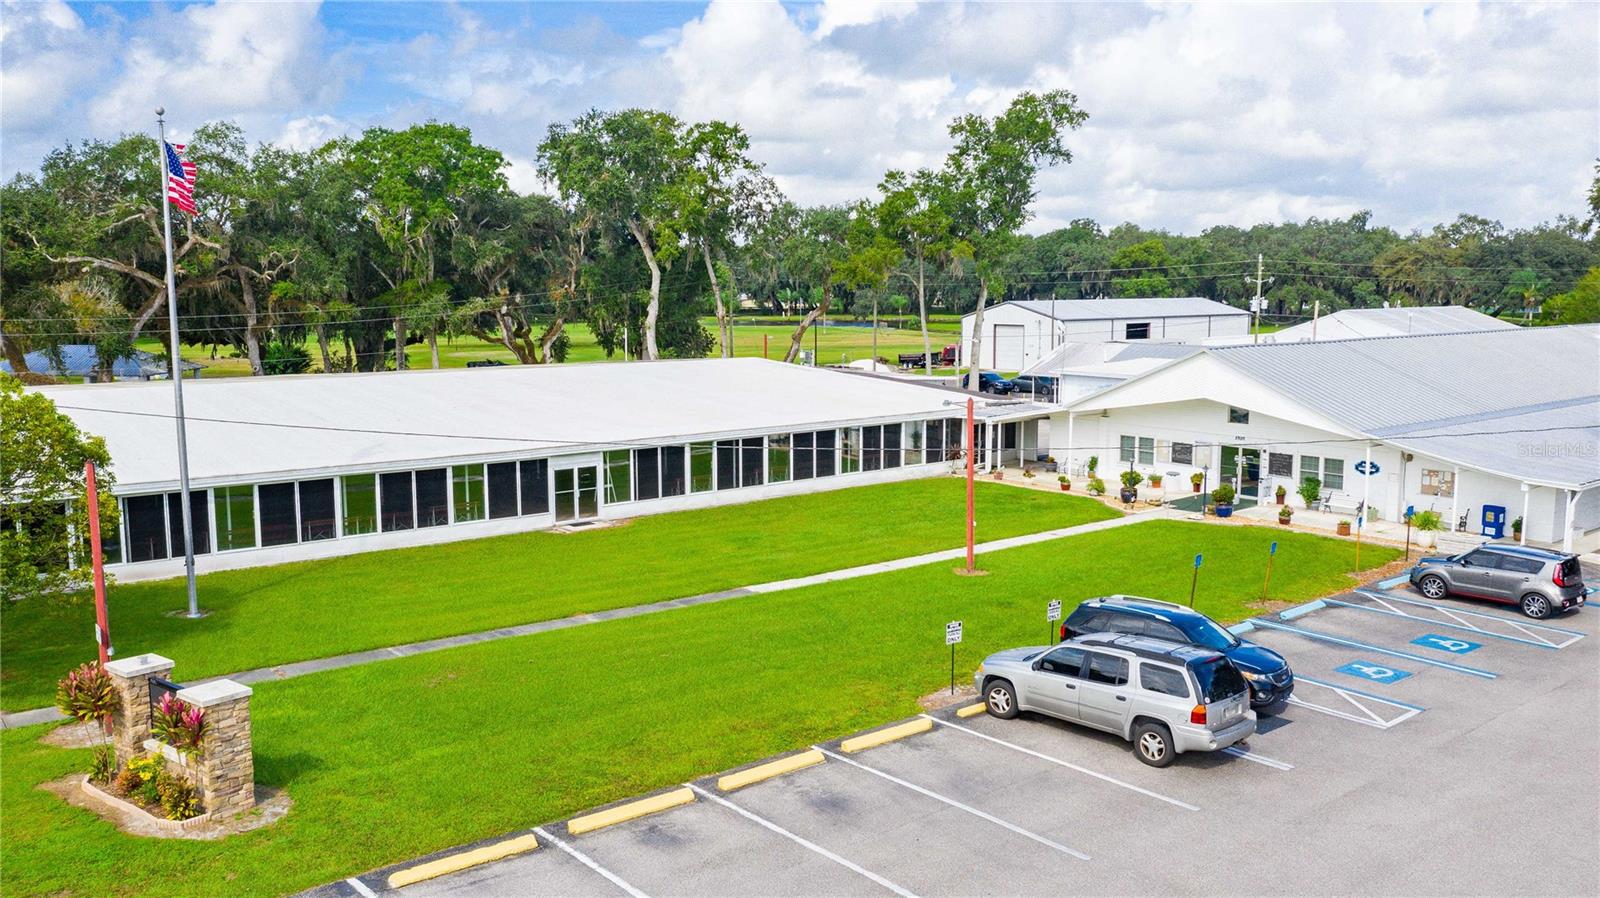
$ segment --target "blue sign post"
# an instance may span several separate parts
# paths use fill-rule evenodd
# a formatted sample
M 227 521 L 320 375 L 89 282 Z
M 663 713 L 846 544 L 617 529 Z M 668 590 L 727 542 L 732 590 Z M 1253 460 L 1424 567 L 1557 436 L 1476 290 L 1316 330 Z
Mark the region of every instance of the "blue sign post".
M 1202 564 L 1203 558 L 1203 554 L 1196 554 L 1193 564 L 1193 572 L 1189 605 L 1192 609 L 1194 603 L 1198 577 L 1198 572 Z
M 1261 597 L 1264 602 L 1267 597 L 1269 589 L 1274 557 L 1278 547 L 1278 543 L 1274 541 L 1270 544 L 1262 595 Z

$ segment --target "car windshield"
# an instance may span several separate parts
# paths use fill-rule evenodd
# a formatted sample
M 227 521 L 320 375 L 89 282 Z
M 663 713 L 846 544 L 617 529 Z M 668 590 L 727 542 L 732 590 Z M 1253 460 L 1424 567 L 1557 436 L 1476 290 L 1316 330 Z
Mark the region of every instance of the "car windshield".
M 1184 628 L 1187 636 L 1195 644 L 1214 650 L 1225 650 L 1235 647 L 1241 641 L 1220 625 L 1208 618 L 1200 618 L 1186 624 Z
M 1207 661 L 1192 664 L 1191 669 L 1194 673 L 1200 687 L 1201 701 L 1208 704 L 1233 696 L 1247 690 L 1247 684 L 1243 677 L 1226 658 L 1218 657 Z

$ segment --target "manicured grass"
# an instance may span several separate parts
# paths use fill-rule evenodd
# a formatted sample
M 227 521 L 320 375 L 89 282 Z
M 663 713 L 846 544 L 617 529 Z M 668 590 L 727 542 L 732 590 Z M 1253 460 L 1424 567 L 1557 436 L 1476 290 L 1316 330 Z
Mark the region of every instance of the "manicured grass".
M 242 896 L 284 894 L 450 846 L 518 829 L 915 713 L 915 698 L 941 687 L 948 675 L 943 623 L 958 617 L 966 622 L 957 675 L 965 678 L 988 651 L 1043 641 L 1046 603 L 1121 591 L 1186 601 L 1194 552 L 1206 553 L 1196 605 L 1225 621 L 1243 617 L 1259 591 L 1268 544 L 1279 541 L 1272 597 L 1300 600 L 1351 586 L 1352 543 L 1271 529 L 1157 521 L 983 556 L 987 578 L 958 578 L 949 563 L 492 643 L 256 686 L 253 704 L 257 782 L 287 788 L 295 803 L 290 815 L 271 828 L 214 843 L 168 842 L 122 836 L 97 818 L 35 788 L 35 784 L 87 767 L 89 753 L 42 747 L 43 726 L 5 732 L 0 804 L 7 894 Z M 1391 560 L 1396 550 L 1368 545 L 1362 560 L 1375 565 Z
M 185 680 L 293 661 L 738 587 L 960 546 L 963 540 L 964 482 L 956 478 L 938 477 L 638 518 L 621 527 L 568 534 L 539 532 L 204 575 L 197 582 L 202 605 L 212 613 L 199 621 L 167 616 L 187 602 L 182 579 L 113 585 L 108 599 L 113 642 L 123 653 L 158 652 L 181 661 L 175 675 Z M 5 606 L 0 629 L 0 706 L 9 711 L 50 704 L 56 679 L 92 654 L 93 604 L 85 602 L 66 608 L 39 605 Z M 1093 500 L 979 482 L 980 539 L 988 540 L 1114 517 L 1119 513 Z

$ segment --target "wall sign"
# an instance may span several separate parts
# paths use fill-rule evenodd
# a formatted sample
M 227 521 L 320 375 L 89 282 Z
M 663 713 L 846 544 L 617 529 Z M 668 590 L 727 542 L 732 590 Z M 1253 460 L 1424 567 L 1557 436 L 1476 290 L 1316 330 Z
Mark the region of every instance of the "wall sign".
M 1379 473 L 1381 469 L 1379 463 L 1362 460 L 1355 463 L 1354 468 L 1358 473 L 1368 476 L 1375 475 Z
M 1271 476 L 1288 478 L 1293 476 L 1293 455 L 1281 453 L 1269 453 L 1268 460 L 1268 472 Z
M 1173 464 L 1193 465 L 1193 456 L 1194 446 L 1192 443 L 1174 442 L 1171 445 L 1171 460 Z

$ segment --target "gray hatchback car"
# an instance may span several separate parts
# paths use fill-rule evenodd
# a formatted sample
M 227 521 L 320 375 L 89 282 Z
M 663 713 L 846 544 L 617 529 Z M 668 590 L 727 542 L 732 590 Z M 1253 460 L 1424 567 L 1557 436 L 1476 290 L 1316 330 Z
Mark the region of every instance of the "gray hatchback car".
M 1410 583 L 1427 598 L 1437 600 L 1453 595 L 1517 605 L 1530 618 L 1541 619 L 1584 606 L 1587 591 L 1578 559 L 1573 555 L 1523 546 L 1490 543 L 1457 556 L 1424 558 L 1409 572 Z
M 1026 710 L 1106 731 L 1132 742 L 1141 762 L 1163 768 L 1185 751 L 1215 751 L 1243 741 L 1256 731 L 1256 714 L 1250 709 L 1248 682 L 1225 656 L 1215 651 L 1143 636 L 1099 633 L 1082 636 L 1055 646 L 1012 649 L 988 656 L 973 677 L 991 715 L 1007 720 Z

